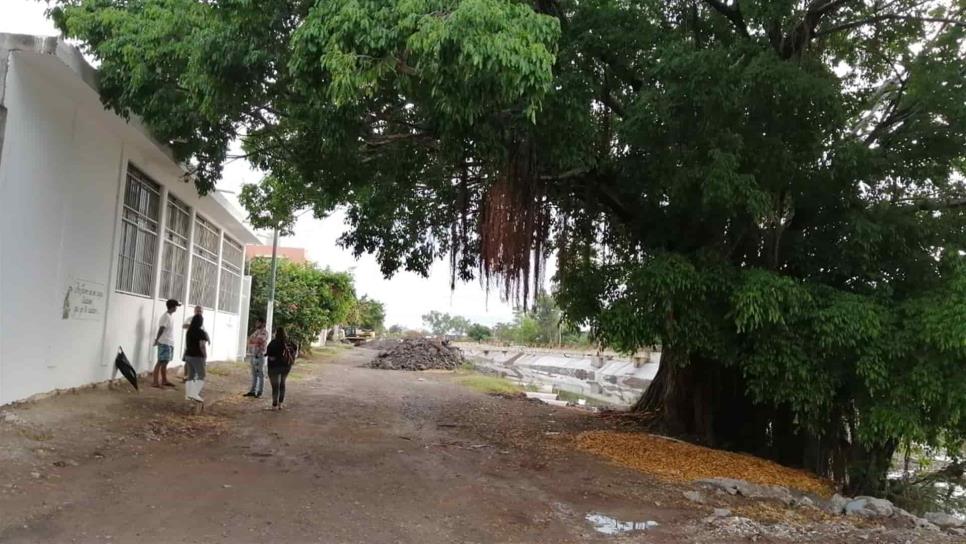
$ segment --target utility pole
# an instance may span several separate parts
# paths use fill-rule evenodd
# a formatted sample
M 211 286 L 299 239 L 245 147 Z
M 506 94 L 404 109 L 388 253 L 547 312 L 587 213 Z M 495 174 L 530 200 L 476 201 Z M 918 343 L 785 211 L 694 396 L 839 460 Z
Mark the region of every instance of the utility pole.
M 275 298 L 277 263 L 277 252 L 279 236 L 279 229 L 277 226 L 274 231 L 273 238 L 271 265 L 271 273 L 269 285 L 269 291 L 266 312 L 266 329 L 272 337 L 274 336 L 273 323 L 273 318 Z

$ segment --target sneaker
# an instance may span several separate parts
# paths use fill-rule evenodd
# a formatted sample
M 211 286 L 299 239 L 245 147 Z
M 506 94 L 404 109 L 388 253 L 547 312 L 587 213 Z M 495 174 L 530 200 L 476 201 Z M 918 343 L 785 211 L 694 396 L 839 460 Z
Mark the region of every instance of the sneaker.
M 256 397 L 259 396 L 255 393 L 251 391 L 249 391 L 242 396 L 247 397 Z
M 254 396 L 254 398 L 258 399 L 262 397 L 262 393 L 255 393 Z

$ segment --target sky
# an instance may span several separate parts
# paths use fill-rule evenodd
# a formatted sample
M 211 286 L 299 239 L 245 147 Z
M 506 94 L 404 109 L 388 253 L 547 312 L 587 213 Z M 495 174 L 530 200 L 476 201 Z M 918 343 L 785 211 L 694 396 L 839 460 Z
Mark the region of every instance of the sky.
M 324 267 L 353 273 L 358 293 L 383 302 L 386 308 L 386 326 L 397 324 L 410 328 L 423 327 L 421 316 L 432 310 L 463 316 L 473 321 L 489 325 L 512 320 L 512 306 L 501 300 L 497 289 L 488 295 L 485 289 L 477 282 L 458 284 L 455 290 L 450 290 L 449 263 L 442 261 L 435 264 L 428 278 L 402 271 L 387 281 L 382 275 L 373 256 L 366 255 L 357 260 L 350 253 L 337 245 L 336 240 L 345 230 L 342 213 L 336 213 L 323 220 L 317 220 L 307 213 L 298 220 L 293 236 L 283 238 L 279 245 L 305 248 L 309 259 Z M 0 32 L 42 35 L 56 35 L 57 31 L 44 16 L 46 5 L 42 0 L 0 0 Z M 242 183 L 256 183 L 262 176 L 243 161 L 235 161 L 226 165 L 222 182 L 217 186 L 227 198 L 235 198 Z M 271 240 L 267 232 L 265 238 Z

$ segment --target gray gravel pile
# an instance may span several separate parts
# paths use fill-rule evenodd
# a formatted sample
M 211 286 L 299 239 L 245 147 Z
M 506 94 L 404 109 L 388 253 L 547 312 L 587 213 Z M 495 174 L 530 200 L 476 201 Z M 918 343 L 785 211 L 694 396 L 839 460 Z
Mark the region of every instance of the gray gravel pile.
M 416 371 L 433 369 L 454 370 L 465 362 L 461 350 L 442 341 L 433 339 L 406 339 L 395 346 L 380 353 L 369 365 L 373 368 L 391 370 L 407 370 Z

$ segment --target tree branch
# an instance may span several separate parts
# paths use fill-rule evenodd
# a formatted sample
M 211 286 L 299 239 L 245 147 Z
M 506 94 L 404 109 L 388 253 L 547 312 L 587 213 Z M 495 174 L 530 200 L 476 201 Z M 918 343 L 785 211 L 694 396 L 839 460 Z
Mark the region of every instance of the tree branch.
M 935 211 L 948 210 L 966 207 L 966 197 L 961 197 L 959 198 L 952 198 L 928 200 L 921 200 L 916 203 L 916 207 L 925 211 Z
M 585 167 L 576 168 L 557 174 L 544 175 L 540 176 L 540 179 L 546 181 L 561 180 L 565 180 L 583 176 L 591 172 L 593 168 Z
M 772 45 L 778 44 L 778 51 L 786 58 L 791 58 L 800 54 L 816 35 L 816 29 L 824 18 L 842 5 L 856 0 L 813 0 L 808 6 L 801 22 L 785 37 L 777 38 L 782 35 L 779 28 L 776 36 L 771 33 L 769 35 Z
M 913 207 L 923 211 L 938 211 L 963 208 L 966 208 L 966 197 L 956 197 L 954 198 L 918 199 L 910 199 Z
M 836 25 L 821 31 L 815 34 L 815 38 L 824 37 L 837 32 L 846 31 L 888 20 L 897 20 L 940 23 L 959 26 L 966 26 L 966 20 L 960 20 L 948 18 L 936 17 L 925 17 L 894 14 L 883 14 L 875 16 Z
M 605 105 L 609 108 L 616 114 L 621 117 L 625 117 L 625 110 L 623 105 L 610 93 L 602 93 L 601 99 Z
M 395 134 L 381 135 L 377 137 L 365 140 L 365 146 L 372 148 L 380 147 L 401 141 L 409 140 L 428 139 L 432 139 L 431 135 L 424 133 L 401 133 Z
M 734 5 L 728 5 L 719 0 L 704 0 L 708 5 L 731 21 L 731 22 L 736 29 L 743 37 L 748 38 L 749 36 L 747 25 L 744 20 L 739 7 L 738 0 L 735 0 Z

